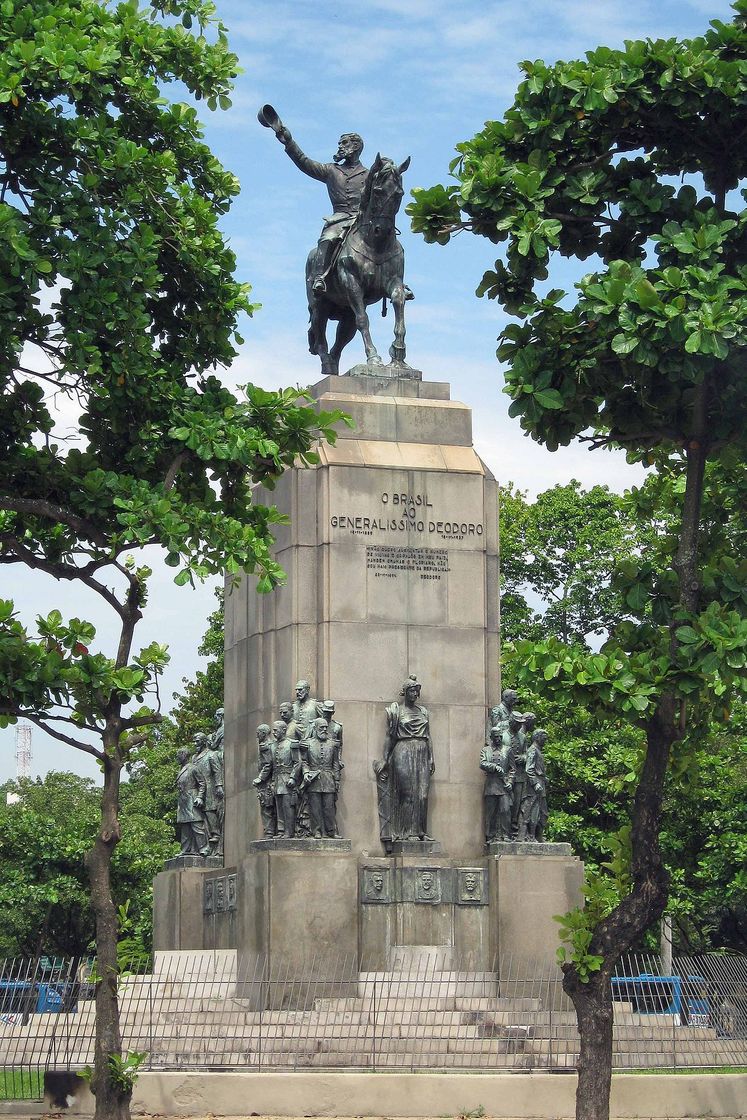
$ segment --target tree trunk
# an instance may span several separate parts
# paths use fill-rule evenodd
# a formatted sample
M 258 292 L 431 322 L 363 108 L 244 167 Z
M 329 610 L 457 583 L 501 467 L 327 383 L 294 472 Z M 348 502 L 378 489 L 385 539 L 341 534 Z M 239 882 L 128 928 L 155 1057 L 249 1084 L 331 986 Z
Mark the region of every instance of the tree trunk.
M 587 984 L 582 983 L 573 969 L 566 972 L 564 979 L 564 988 L 574 1003 L 580 1035 L 580 1053 L 578 1065 L 578 1083 L 576 1099 L 576 1120 L 608 1120 L 611 1085 L 613 1026 L 613 1012 L 609 974 L 605 971 L 592 974 Z
M 129 1120 L 131 1088 L 117 1084 L 111 1062 L 112 1056 L 120 1057 L 122 1051 L 117 990 L 118 980 L 117 957 L 118 926 L 116 909 L 111 894 L 111 860 L 113 851 L 120 838 L 118 811 L 121 761 L 117 744 L 106 744 L 106 751 L 99 834 L 85 860 L 90 881 L 92 905 L 96 922 L 96 1031 L 94 1057 L 94 1073 L 91 1086 L 95 1096 L 95 1120 Z
M 635 945 L 648 928 L 664 914 L 668 898 L 668 876 L 662 860 L 659 840 L 664 786 L 672 745 L 684 732 L 684 716 L 674 695 L 664 694 L 646 727 L 647 747 L 632 814 L 631 855 L 632 891 L 596 928 L 588 951 L 602 957 L 602 966 L 584 985 L 573 966 L 564 967 L 564 989 L 574 1003 L 580 1036 L 576 1120 L 608 1120 L 612 1070 L 613 1014 L 610 979 L 621 956 Z M 705 427 L 709 386 L 705 381 L 697 387 L 693 418 L 693 436 L 687 447 L 687 471 L 677 554 L 673 563 L 680 580 L 679 605 L 694 613 L 699 606 L 698 539 L 703 485 L 707 450 Z M 677 652 L 676 628 L 679 623 L 671 624 L 671 653 Z

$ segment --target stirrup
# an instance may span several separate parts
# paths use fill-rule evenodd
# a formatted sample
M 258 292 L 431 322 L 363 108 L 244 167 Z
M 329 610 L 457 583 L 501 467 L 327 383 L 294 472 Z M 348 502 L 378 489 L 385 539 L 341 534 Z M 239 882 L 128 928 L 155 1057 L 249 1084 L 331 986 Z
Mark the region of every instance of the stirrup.
M 316 293 L 325 293 L 327 289 L 325 280 L 323 276 L 318 276 L 314 281 L 312 286 L 312 290 Z

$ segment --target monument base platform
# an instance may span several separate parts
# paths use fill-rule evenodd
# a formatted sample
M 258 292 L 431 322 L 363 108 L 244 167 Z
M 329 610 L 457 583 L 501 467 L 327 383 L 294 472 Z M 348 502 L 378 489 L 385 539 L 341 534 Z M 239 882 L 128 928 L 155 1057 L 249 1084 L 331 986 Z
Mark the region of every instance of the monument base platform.
M 350 377 L 372 377 L 391 381 L 392 379 L 421 381 L 423 377 L 422 371 L 412 368 L 405 363 L 393 361 L 387 364 L 380 363 L 376 364 L 359 363 L 350 368 L 343 376 Z
M 210 856 L 204 857 L 200 855 L 181 855 L 165 861 L 164 866 L 165 870 L 199 869 L 218 868 L 223 866 L 223 858 L 219 856 Z
M 584 866 L 566 844 L 492 843 L 489 855 L 470 860 L 446 857 L 436 842 L 404 842 L 401 853 L 373 857 L 352 852 L 349 839 L 271 839 L 250 842 L 249 851 L 236 868 L 188 867 L 163 871 L 154 882 L 154 947 L 158 950 L 237 949 L 240 972 L 254 971 L 254 962 L 261 961 L 271 970 L 281 963 L 287 973 L 319 982 L 323 974 L 337 974 L 342 960 L 348 973 L 361 967 L 385 972 L 398 953 L 430 946 L 477 970 L 491 971 L 502 958 L 553 966 L 559 939 L 555 917 L 580 904 Z

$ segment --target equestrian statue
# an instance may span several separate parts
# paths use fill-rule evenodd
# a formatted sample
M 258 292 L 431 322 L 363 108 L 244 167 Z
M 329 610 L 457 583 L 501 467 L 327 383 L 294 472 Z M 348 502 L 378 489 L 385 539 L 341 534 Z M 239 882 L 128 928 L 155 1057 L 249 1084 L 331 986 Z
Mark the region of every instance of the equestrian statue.
M 404 253 L 396 235 L 395 219 L 403 197 L 402 176 L 411 162 L 409 157 L 400 165 L 378 153 L 370 171 L 360 161 L 364 143 L 357 133 L 342 134 L 332 163 L 315 162 L 302 151 L 271 105 L 264 105 L 257 115 L 261 124 L 272 129 L 292 161 L 307 175 L 326 184 L 334 213 L 326 220 L 317 245 L 309 255 L 306 267 L 306 282 L 310 316 L 309 349 L 320 357 L 323 375 L 338 374 L 341 351 L 359 330 L 366 350 L 367 372 L 394 375 L 410 369 L 406 364 L 404 304 L 414 293 L 403 283 Z M 367 306 L 381 301 L 384 316 L 388 300 L 395 312 L 394 340 L 390 348 L 391 365 L 385 368 L 371 337 Z M 330 318 L 337 321 L 335 341 L 329 349 L 325 332 Z

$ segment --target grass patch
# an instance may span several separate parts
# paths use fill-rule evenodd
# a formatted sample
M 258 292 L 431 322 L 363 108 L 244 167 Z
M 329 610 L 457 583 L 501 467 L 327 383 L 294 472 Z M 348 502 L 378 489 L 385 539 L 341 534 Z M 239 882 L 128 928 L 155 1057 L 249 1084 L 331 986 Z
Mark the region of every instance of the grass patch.
M 37 1069 L 6 1067 L 0 1067 L 0 1100 L 42 1100 L 44 1093 L 44 1076 L 42 1070 Z

